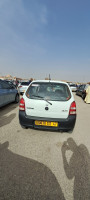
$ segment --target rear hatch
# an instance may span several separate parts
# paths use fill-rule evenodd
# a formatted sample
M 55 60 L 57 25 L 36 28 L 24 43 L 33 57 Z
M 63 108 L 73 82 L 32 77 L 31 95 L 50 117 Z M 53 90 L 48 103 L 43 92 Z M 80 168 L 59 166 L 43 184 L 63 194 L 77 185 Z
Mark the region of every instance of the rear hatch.
M 24 96 L 25 100 L 25 109 L 26 115 L 36 117 L 51 118 L 59 118 L 66 119 L 68 117 L 70 106 L 72 102 L 72 97 L 70 100 L 61 102 L 62 101 L 48 101 L 48 102 L 44 100 L 42 100 L 28 99 L 28 98 Z

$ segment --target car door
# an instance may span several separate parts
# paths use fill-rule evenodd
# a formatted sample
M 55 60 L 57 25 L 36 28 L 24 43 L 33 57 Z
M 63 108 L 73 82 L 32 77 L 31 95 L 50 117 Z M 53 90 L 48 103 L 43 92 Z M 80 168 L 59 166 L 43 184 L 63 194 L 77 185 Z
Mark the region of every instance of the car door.
M 9 103 L 9 99 L 8 92 L 7 85 L 4 81 L 0 81 L 0 106 L 1 106 L 5 105 Z
M 1 80 L 0 83 L 0 107 L 4 105 L 5 105 L 6 97 L 5 99 L 4 89 L 3 91 Z
M 9 98 L 10 96 L 10 100 L 12 103 L 15 99 L 16 94 L 16 90 L 14 86 L 13 85 L 9 85 L 9 91 L 10 95 Z
M 7 101 L 7 103 L 9 103 L 15 100 L 15 91 L 14 87 L 12 87 L 9 83 L 4 81 L 3 84 L 3 89 L 4 89 Z

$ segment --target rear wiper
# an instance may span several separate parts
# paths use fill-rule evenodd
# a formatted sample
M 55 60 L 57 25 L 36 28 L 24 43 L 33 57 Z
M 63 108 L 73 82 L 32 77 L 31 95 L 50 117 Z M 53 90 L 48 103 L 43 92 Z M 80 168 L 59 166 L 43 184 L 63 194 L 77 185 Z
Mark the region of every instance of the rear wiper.
M 52 103 L 48 101 L 48 100 L 41 96 L 37 95 L 33 95 L 30 97 L 36 97 L 41 98 L 41 99 L 46 101 L 47 102 L 51 105 L 52 105 Z
M 46 99 L 44 97 L 43 100 L 44 100 L 50 104 L 51 105 L 53 104 Z

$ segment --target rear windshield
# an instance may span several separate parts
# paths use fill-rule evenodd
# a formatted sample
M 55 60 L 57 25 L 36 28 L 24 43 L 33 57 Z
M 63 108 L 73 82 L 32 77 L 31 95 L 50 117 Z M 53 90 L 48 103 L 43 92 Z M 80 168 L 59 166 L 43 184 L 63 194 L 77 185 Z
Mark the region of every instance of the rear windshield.
M 29 84 L 29 82 L 22 82 L 21 85 L 23 85 L 28 86 Z
M 48 82 L 50 83 L 39 82 L 35 82 L 31 84 L 26 93 L 26 96 L 31 99 L 44 99 L 54 101 L 66 101 L 70 99 L 71 98 L 71 94 L 69 88 L 66 84 L 60 83 L 56 83 Z
M 74 84 L 70 84 L 70 87 L 76 87 L 76 85 Z

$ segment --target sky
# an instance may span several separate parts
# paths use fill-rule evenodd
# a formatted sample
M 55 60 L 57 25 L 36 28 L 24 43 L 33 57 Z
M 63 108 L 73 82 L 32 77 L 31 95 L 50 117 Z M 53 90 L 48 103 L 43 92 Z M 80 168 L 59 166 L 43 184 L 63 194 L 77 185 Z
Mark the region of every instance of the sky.
M 0 0 L 0 76 L 9 74 L 15 76 L 23 78 L 27 78 L 44 79 L 50 75 L 51 79 L 60 80 L 64 80 L 76 82 L 86 82 L 90 81 L 90 0 Z

